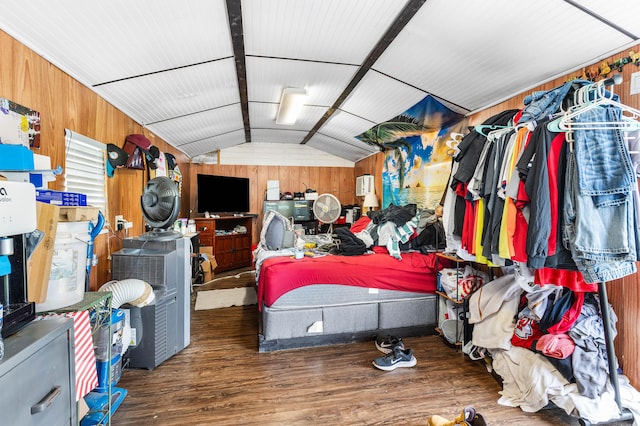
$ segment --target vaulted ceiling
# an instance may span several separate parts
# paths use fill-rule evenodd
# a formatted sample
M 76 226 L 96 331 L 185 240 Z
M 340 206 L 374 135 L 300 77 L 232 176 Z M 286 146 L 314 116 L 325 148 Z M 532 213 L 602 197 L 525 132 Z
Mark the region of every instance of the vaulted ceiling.
M 408 109 L 429 94 L 459 113 L 466 114 L 483 109 L 544 82 L 576 70 L 638 44 L 640 36 L 640 3 L 636 0 L 547 0 L 525 1 L 503 0 L 210 0 L 169 1 L 165 0 L 114 0 L 97 2 L 82 0 L 3 0 L 0 4 L 0 28 L 53 63 L 190 158 L 240 144 L 259 143 L 304 144 L 354 162 L 377 151 L 354 136 Z M 309 95 L 300 118 L 294 125 L 277 125 L 274 119 L 284 87 L 304 87 Z

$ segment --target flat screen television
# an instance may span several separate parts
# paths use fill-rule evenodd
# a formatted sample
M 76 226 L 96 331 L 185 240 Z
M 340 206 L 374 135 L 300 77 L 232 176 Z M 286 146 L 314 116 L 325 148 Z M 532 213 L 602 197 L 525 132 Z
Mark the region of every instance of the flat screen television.
M 250 209 L 250 182 L 249 178 L 210 175 L 206 174 L 197 174 L 197 213 L 203 213 L 207 212 L 214 214 L 248 213 Z

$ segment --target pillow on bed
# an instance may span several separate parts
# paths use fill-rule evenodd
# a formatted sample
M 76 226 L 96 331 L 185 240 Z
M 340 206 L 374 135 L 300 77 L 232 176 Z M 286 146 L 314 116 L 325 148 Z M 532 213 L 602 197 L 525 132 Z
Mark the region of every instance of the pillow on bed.
M 356 233 L 361 231 L 365 229 L 371 221 L 371 220 L 372 219 L 367 216 L 361 216 L 356 222 L 351 225 L 350 230 L 354 233 Z
M 285 248 L 290 248 L 294 246 L 295 235 L 290 222 L 288 218 L 279 213 L 271 210 L 266 218 L 265 218 L 263 231 L 261 236 L 263 245 L 269 250 L 279 250 Z

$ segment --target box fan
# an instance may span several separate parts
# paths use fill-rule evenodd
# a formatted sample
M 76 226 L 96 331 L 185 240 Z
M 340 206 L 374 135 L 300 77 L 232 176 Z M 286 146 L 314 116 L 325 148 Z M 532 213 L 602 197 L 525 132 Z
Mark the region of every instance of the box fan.
M 325 193 L 318 196 L 318 197 L 313 204 L 313 213 L 318 221 L 325 224 L 329 224 L 329 228 L 328 233 L 332 233 L 332 225 L 340 216 L 342 208 L 338 199 L 332 194 Z

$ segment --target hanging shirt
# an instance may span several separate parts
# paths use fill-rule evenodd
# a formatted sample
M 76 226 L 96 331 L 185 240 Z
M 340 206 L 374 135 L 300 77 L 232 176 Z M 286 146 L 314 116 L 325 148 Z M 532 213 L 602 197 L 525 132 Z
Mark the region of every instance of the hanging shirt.
M 508 195 L 509 184 L 514 176 L 514 171 L 517 160 L 520 156 L 524 147 L 529 132 L 528 128 L 525 127 L 518 130 L 514 139 L 513 149 L 506 168 L 504 193 L 505 195 L 505 202 L 503 212 L 503 216 L 500 229 L 499 253 L 502 258 L 508 259 L 512 259 L 515 251 L 513 244 L 513 235 L 515 231 L 516 208 L 514 198 Z M 517 172 L 515 175 L 517 177 Z
M 537 269 L 545 266 L 552 266 L 545 263 L 548 257 L 556 254 L 557 246 L 559 222 L 559 208 L 562 204 L 563 191 L 558 188 L 564 185 L 564 180 L 558 178 L 564 175 L 565 164 L 562 152 L 564 145 L 564 133 L 549 132 L 546 119 L 538 125 L 532 134 L 530 144 L 534 144 L 534 150 L 531 159 L 531 166 L 527 174 L 525 188 L 531 201 L 529 228 L 527 235 L 527 246 L 528 266 Z M 522 170 L 522 162 L 527 161 L 524 153 L 518 170 Z M 525 150 L 526 155 L 531 155 L 531 150 Z

